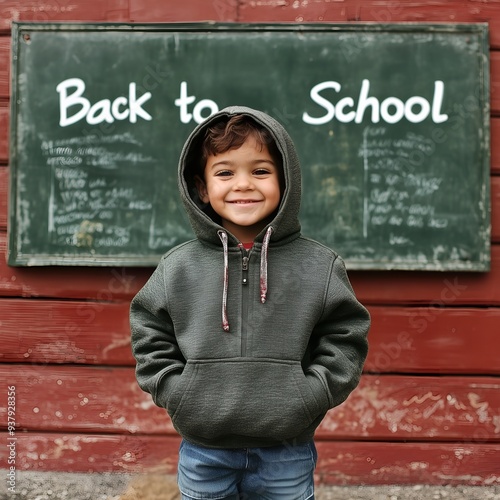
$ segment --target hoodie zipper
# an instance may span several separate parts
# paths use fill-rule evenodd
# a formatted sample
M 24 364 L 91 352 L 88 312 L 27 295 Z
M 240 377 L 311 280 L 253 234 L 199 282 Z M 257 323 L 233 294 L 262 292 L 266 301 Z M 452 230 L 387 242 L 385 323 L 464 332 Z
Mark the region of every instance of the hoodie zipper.
M 249 308 L 248 301 L 248 275 L 249 261 L 252 250 L 251 248 L 249 253 L 240 242 L 239 247 L 242 253 L 242 292 L 241 296 L 242 300 L 241 308 L 242 312 L 241 323 L 242 347 L 241 349 L 242 355 L 246 355 L 246 338 L 247 332 L 245 318 L 248 318 L 248 312 Z M 229 277 L 228 246 L 228 240 L 227 233 L 223 230 L 219 230 L 217 233 L 221 241 L 223 248 L 224 269 L 222 307 L 222 327 L 224 331 L 229 332 L 230 328 L 227 312 L 227 304 Z M 268 249 L 271 236 L 273 232 L 273 227 L 269 226 L 263 239 L 260 263 L 259 278 L 260 301 L 263 305 L 267 300 L 268 283 L 268 276 L 267 272 L 268 264 Z
M 247 285 L 248 283 L 248 261 L 249 259 L 247 255 L 244 255 L 242 259 L 242 285 Z
M 249 306 L 248 302 L 248 277 L 249 255 L 247 250 L 240 246 L 242 253 L 242 309 L 241 326 L 241 355 L 242 357 L 246 356 L 247 348 L 247 328 L 248 310 Z

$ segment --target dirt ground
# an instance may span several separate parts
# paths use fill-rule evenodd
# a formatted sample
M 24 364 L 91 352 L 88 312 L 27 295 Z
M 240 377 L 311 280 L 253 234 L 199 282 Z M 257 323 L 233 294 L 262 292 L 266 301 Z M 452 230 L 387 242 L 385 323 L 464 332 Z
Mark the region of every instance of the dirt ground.
M 0 483 L 0 500 L 170 500 L 179 500 L 180 496 L 174 478 L 158 475 L 149 475 L 139 476 L 120 474 L 83 474 L 61 473 L 17 472 L 15 492 L 9 492 L 6 479 Z M 478 487 L 456 486 L 426 486 L 422 485 L 406 486 L 391 485 L 374 487 L 362 486 L 336 487 L 317 487 L 316 500 L 500 500 L 500 486 Z M 5 479 L 6 474 L 2 474 Z

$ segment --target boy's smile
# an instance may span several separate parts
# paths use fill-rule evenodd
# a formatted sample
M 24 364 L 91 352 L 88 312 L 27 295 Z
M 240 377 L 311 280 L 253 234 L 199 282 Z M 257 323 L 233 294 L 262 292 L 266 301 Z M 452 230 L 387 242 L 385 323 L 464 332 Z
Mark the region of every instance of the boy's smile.
M 261 147 L 253 136 L 249 136 L 240 148 L 231 150 L 215 155 L 210 155 L 207 159 L 204 174 L 205 180 L 197 178 L 197 186 L 201 200 L 205 203 L 210 203 L 213 209 L 222 219 L 222 226 L 233 234 L 241 242 L 252 242 L 257 235 L 268 223 L 270 217 L 277 208 L 280 201 L 280 195 L 279 170 L 265 145 Z

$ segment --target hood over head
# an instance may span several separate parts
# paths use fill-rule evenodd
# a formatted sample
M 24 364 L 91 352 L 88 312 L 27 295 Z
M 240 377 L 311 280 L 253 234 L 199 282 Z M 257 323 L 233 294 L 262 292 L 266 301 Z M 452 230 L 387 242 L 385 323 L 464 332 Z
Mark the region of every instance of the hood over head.
M 300 232 L 300 224 L 298 218 L 301 194 L 301 177 L 299 160 L 293 142 L 284 127 L 272 117 L 262 112 L 247 107 L 233 106 L 224 109 L 212 115 L 196 127 L 187 139 L 180 156 L 179 167 L 179 186 L 181 198 L 196 236 L 201 240 L 212 244 L 221 245 L 219 232 L 223 227 L 210 217 L 210 211 L 207 207 L 199 198 L 194 179 L 197 172 L 201 155 L 201 145 L 204 138 L 206 129 L 223 117 L 229 118 L 235 115 L 246 115 L 262 126 L 268 129 L 275 142 L 282 159 L 284 186 L 279 207 L 274 218 L 270 223 L 256 238 L 255 242 L 262 242 L 268 229 L 272 225 L 272 244 L 289 238 L 298 236 Z M 228 244 L 233 245 L 239 244 L 235 237 L 226 231 L 228 235 Z

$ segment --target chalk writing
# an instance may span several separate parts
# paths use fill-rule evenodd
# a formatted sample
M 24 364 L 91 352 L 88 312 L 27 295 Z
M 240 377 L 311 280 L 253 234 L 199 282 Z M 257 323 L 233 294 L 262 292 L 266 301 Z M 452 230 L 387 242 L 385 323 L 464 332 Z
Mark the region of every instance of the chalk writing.
M 412 123 L 420 123 L 430 116 L 434 123 L 446 122 L 449 116 L 441 112 L 444 90 L 444 81 L 434 81 L 434 92 L 432 104 L 422 96 L 413 96 L 404 101 L 392 95 L 381 101 L 373 96 L 369 96 L 370 86 L 370 80 L 363 79 L 358 100 L 356 105 L 354 99 L 348 96 L 342 98 L 334 105 L 327 99 L 320 94 L 323 90 L 332 89 L 336 92 L 341 92 L 341 84 L 335 81 L 327 81 L 319 83 L 310 90 L 310 98 L 327 112 L 322 116 L 316 117 L 310 116 L 307 112 L 303 113 L 302 118 L 305 123 L 313 125 L 320 125 L 328 123 L 335 118 L 342 123 L 354 122 L 360 124 L 364 120 L 365 114 L 370 107 L 370 119 L 372 123 L 379 123 L 381 120 L 389 124 L 394 124 L 399 122 L 404 118 Z
M 376 124 L 382 121 L 389 124 L 396 124 L 404 118 L 411 123 L 419 123 L 430 117 L 434 123 L 441 123 L 448 120 L 448 115 L 441 112 L 442 108 L 444 92 L 444 81 L 434 81 L 434 92 L 432 102 L 421 96 L 412 96 L 405 101 L 393 96 L 389 96 L 381 101 L 375 97 L 369 95 L 370 89 L 370 81 L 365 78 L 362 82 L 357 105 L 351 96 L 340 98 L 335 105 L 320 94 L 327 89 L 332 89 L 337 93 L 341 91 L 342 85 L 335 81 L 328 81 L 320 82 L 311 89 L 309 93 L 311 100 L 327 112 L 323 115 L 316 118 L 303 111 L 302 118 L 303 122 L 310 125 L 322 125 L 331 121 L 335 118 L 342 123 L 354 122 L 358 124 L 362 123 L 366 115 L 370 117 L 371 122 Z M 187 81 L 182 81 L 180 85 L 180 96 L 174 100 L 175 106 L 179 107 L 179 117 L 181 122 L 185 124 L 190 123 L 192 119 L 198 124 L 219 110 L 217 103 L 210 99 L 202 99 L 195 104 L 191 113 L 188 107 L 196 101 L 196 96 L 188 94 Z M 106 114 L 112 121 L 111 113 Z M 371 114 L 367 114 L 370 109 Z
M 150 186 L 154 185 L 154 176 L 153 159 L 134 149 L 135 141 L 129 141 L 131 149 L 126 153 L 113 150 L 113 143 L 96 136 L 42 142 L 42 153 L 47 165 L 51 170 L 48 223 L 49 234 L 51 243 L 84 249 L 88 249 L 91 253 L 101 248 L 124 248 L 132 241 L 136 225 L 150 226 L 153 206 L 151 200 Z M 119 181 L 114 172 L 118 167 L 125 176 Z M 116 143 L 128 142 L 126 137 L 115 135 Z M 146 185 L 136 181 L 146 176 L 150 178 Z
M 435 202 L 444 180 L 429 168 L 416 168 L 414 155 L 415 151 L 423 151 L 427 154 L 432 153 L 433 142 L 425 137 L 408 131 L 403 137 L 388 136 L 386 127 L 365 127 L 363 141 L 358 154 L 363 159 L 365 186 L 363 225 L 363 236 L 368 239 L 371 230 L 379 235 L 385 234 L 391 246 L 410 246 L 414 243 L 403 228 L 427 228 L 440 229 L 448 227 L 448 220 L 437 212 Z
M 207 118 L 218 111 L 219 109 L 218 105 L 213 100 L 207 99 L 203 99 L 194 106 L 192 114 L 188 110 L 188 106 L 196 101 L 196 96 L 189 96 L 187 89 L 187 82 L 183 81 L 180 86 L 180 97 L 175 100 L 175 105 L 180 108 L 180 119 L 182 123 L 186 124 L 191 122 L 191 119 L 194 119 L 196 123 L 200 124 Z M 205 109 L 209 110 L 207 115 L 203 116 L 203 113 Z
M 86 87 L 84 81 L 78 78 L 71 78 L 63 81 L 57 85 L 56 89 L 60 97 L 59 101 L 60 107 L 60 117 L 59 126 L 64 127 L 74 124 L 83 119 L 90 125 L 95 125 L 103 122 L 112 123 L 116 120 L 124 120 L 128 119 L 131 123 L 136 123 L 138 117 L 149 121 L 153 117 L 141 107 L 151 98 L 152 94 L 148 91 L 137 99 L 137 90 L 135 81 L 129 84 L 128 98 L 120 96 L 111 101 L 110 99 L 103 99 L 92 105 L 88 99 L 82 96 Z M 70 116 L 68 114 L 69 108 L 74 108 L 76 105 L 79 109 Z M 71 94 L 67 94 L 69 88 L 76 88 Z

